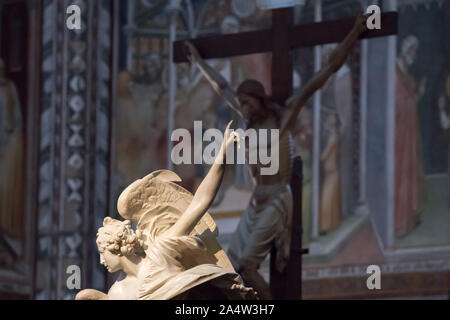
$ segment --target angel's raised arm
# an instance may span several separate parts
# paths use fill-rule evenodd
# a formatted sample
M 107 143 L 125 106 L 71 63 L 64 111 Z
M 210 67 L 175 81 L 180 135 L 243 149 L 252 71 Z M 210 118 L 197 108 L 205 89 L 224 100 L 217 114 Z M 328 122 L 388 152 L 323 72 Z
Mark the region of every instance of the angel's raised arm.
M 236 92 L 234 90 L 223 76 L 212 68 L 202 59 L 195 46 L 191 42 L 185 41 L 185 47 L 186 53 L 189 60 L 192 64 L 197 66 L 216 92 L 222 97 L 224 98 L 228 106 L 232 109 L 242 118 L 243 118 L 242 112 L 240 110 L 240 104 L 237 98 Z
M 172 236 L 182 236 L 189 235 L 194 228 L 208 209 L 213 201 L 221 184 L 225 168 L 226 158 L 226 149 L 232 146 L 239 138 L 236 132 L 229 133 L 230 122 L 227 127 L 221 147 L 220 151 L 207 175 L 203 180 L 196 192 L 191 203 L 186 210 L 181 216 L 179 220 L 167 231 L 167 235 Z

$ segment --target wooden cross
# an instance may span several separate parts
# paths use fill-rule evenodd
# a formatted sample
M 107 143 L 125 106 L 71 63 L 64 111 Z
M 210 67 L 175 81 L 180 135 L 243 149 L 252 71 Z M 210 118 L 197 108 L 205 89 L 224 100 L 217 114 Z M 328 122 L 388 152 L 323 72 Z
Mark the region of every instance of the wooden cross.
M 341 42 L 351 30 L 355 22 L 354 18 L 344 19 L 293 26 L 294 14 L 293 8 L 283 8 L 272 11 L 272 28 L 267 30 L 255 31 L 226 35 L 222 35 L 193 39 L 187 39 L 174 42 L 174 63 L 188 62 L 184 47 L 184 41 L 189 40 L 197 49 L 203 59 L 226 58 L 234 56 L 268 52 L 272 52 L 272 99 L 283 106 L 288 98 L 293 94 L 293 61 L 291 51 L 298 48 Z M 294 174 L 292 182 L 294 198 L 293 227 L 291 246 L 291 257 L 288 265 L 283 273 L 279 274 L 274 266 L 274 252 L 272 252 L 270 282 L 272 294 L 275 299 L 301 299 L 301 256 L 303 252 L 301 244 L 301 204 L 301 177 L 296 177 L 301 170 L 298 165 L 294 165 Z M 380 37 L 397 34 L 397 23 L 398 17 L 396 12 L 381 13 L 381 22 L 382 28 L 378 30 L 370 30 L 361 35 L 360 39 Z

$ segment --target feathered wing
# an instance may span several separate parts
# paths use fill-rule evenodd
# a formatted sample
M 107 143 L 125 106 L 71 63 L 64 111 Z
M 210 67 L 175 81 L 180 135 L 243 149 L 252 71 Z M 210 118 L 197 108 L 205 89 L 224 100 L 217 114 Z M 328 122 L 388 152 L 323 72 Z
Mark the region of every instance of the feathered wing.
M 193 199 L 193 194 L 175 183 L 181 181 L 180 177 L 174 172 L 167 170 L 160 170 L 152 173 L 141 179 L 134 182 L 123 191 L 118 200 L 118 210 L 120 215 L 125 219 L 133 221 L 137 227 L 137 232 L 142 235 L 146 243 L 150 243 L 149 240 L 153 239 L 169 229 L 185 211 Z M 196 236 L 203 240 L 209 255 L 195 255 L 192 257 L 186 256 L 183 262 L 186 268 L 205 263 L 214 263 L 224 268 L 233 269 L 232 265 L 224 251 L 221 247 L 217 240 L 218 230 L 216 225 L 209 213 L 206 213 L 189 235 Z

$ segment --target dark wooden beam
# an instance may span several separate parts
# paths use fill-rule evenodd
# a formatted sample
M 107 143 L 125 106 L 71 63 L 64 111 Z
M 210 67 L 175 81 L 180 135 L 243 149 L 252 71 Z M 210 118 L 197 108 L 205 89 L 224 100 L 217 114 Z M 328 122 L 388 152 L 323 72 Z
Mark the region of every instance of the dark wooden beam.
M 342 41 L 348 34 L 351 30 L 355 22 L 355 19 L 342 19 L 340 20 L 330 21 L 294 26 L 290 31 L 290 36 L 289 34 L 291 48 L 312 47 L 310 46 L 322 45 L 330 43 L 337 43 Z M 388 36 L 397 34 L 398 28 L 398 16 L 397 12 L 388 12 L 381 15 L 381 24 L 382 28 L 379 30 L 370 30 L 361 35 L 360 39 L 365 39 Z
M 272 99 L 281 105 L 284 105 L 285 101 L 292 95 L 293 87 L 293 63 L 292 54 L 290 49 L 289 32 L 293 25 L 294 17 L 294 12 L 293 8 L 283 8 L 283 9 L 272 10 L 272 44 L 273 48 L 272 55 L 272 69 L 271 73 Z
M 292 66 L 293 62 L 291 50 L 290 49 L 289 32 L 292 27 L 294 18 L 294 12 L 292 8 L 285 8 L 272 11 L 272 44 L 273 48 L 272 57 L 271 83 L 272 89 L 272 98 L 283 107 L 287 98 L 292 94 L 293 86 L 293 77 Z M 301 283 L 301 254 L 299 261 L 295 256 L 291 254 L 287 269 L 291 268 L 296 270 L 298 276 L 291 278 L 291 274 L 287 272 L 279 273 L 276 267 L 276 261 L 277 251 L 274 247 L 271 252 L 270 279 L 270 287 L 273 298 L 277 300 L 287 299 L 289 289 L 292 289 L 290 299 L 301 299 L 301 291 L 300 287 L 290 284 L 291 281 Z M 301 212 L 294 211 L 293 216 L 299 215 L 301 221 Z M 292 224 L 297 219 L 293 218 Z M 301 185 L 299 190 L 294 190 L 301 192 Z M 295 166 L 294 170 L 299 169 Z M 300 275 L 300 281 L 297 280 Z M 300 264 L 296 263 L 300 261 Z
M 272 248 L 270 263 L 270 285 L 273 299 L 278 300 L 302 300 L 302 254 L 306 254 L 308 251 L 302 248 L 302 190 L 303 180 L 302 161 L 301 157 L 295 157 L 293 164 L 293 169 L 291 181 L 291 187 L 293 195 L 292 229 L 290 245 L 290 254 L 289 261 L 284 271 L 280 273 L 276 267 L 276 249 Z
M 203 59 L 222 58 L 250 54 L 273 51 L 272 38 L 273 40 L 272 30 L 263 30 L 227 35 L 220 35 L 193 39 L 189 39 L 198 49 Z M 338 42 L 342 41 L 348 33 L 353 25 L 355 20 L 354 18 L 345 18 L 337 20 L 295 26 L 289 31 L 290 48 L 292 49 Z M 373 38 L 387 36 L 396 34 L 398 29 L 398 17 L 397 12 L 388 12 L 381 15 L 382 30 L 371 30 L 363 34 L 360 38 Z M 188 62 L 185 53 L 183 43 L 187 39 L 174 42 L 174 63 Z
M 242 55 L 272 51 L 272 30 L 264 30 L 260 31 L 243 32 L 237 34 L 221 35 L 191 39 L 181 40 L 174 42 L 174 63 L 188 62 L 184 49 L 184 41 L 188 40 L 194 44 L 204 59 L 217 58 L 224 58 L 233 56 Z

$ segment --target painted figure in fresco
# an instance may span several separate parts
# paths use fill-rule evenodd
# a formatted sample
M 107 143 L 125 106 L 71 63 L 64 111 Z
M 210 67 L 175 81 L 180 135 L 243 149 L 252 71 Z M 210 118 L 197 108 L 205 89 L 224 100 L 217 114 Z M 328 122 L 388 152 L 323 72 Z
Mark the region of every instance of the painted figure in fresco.
M 149 147 L 150 139 L 150 117 L 149 113 L 150 107 L 146 108 L 138 103 L 133 89 L 132 74 L 127 71 L 123 71 L 118 74 L 117 81 L 117 91 L 118 99 L 115 119 L 116 142 L 117 164 L 117 168 L 121 181 L 120 185 L 126 185 L 148 172 L 154 154 Z
M 23 165 L 24 141 L 23 124 L 23 120 L 21 108 L 16 87 L 14 83 L 6 77 L 6 70 L 4 61 L 0 58 L 0 231 L 5 234 L 15 237 L 23 235 L 24 220 L 23 189 L 24 184 Z
M 325 233 L 334 230 L 340 226 L 342 219 L 341 190 L 341 179 L 339 166 L 340 135 L 338 125 L 339 127 L 337 114 L 329 113 L 326 119 L 327 142 L 321 154 L 322 173 L 323 177 L 320 193 L 319 220 L 319 233 Z
M 232 238 L 228 252 L 230 258 L 235 268 L 242 276 L 246 284 L 256 289 L 262 299 L 270 299 L 271 295 L 267 284 L 258 272 L 259 266 L 273 247 L 277 247 L 277 255 L 276 266 L 279 271 L 283 271 L 289 258 L 291 233 L 292 203 L 292 195 L 289 184 L 290 180 L 293 154 L 291 132 L 301 109 L 313 94 L 322 87 L 325 83 L 344 63 L 360 35 L 366 31 L 366 18 L 362 15 L 357 18 L 354 28 L 339 47 L 330 56 L 329 63 L 306 84 L 300 94 L 290 99 L 290 108 L 282 108 L 271 101 L 261 83 L 255 80 L 246 80 L 238 87 L 237 92 L 231 87 L 221 75 L 216 73 L 208 64 L 204 62 L 195 47 L 191 43 L 186 43 L 187 55 L 191 62 L 198 67 L 210 82 L 214 90 L 224 98 L 232 109 L 244 119 L 247 128 L 260 129 L 280 129 L 279 141 L 276 142 L 280 153 L 279 166 L 280 170 L 274 175 L 260 175 L 261 164 L 249 165 L 256 185 L 252 198 Z M 272 143 L 257 146 L 263 148 L 271 147 Z
M 311 239 L 312 217 L 312 160 L 313 138 L 312 110 L 310 106 L 306 106 L 300 113 L 297 123 L 293 132 L 295 147 L 298 156 L 302 157 L 302 172 L 303 174 L 302 185 L 302 244 L 305 248 Z
M 336 111 L 336 116 L 339 123 L 339 133 L 338 168 L 340 175 L 340 183 L 339 187 L 341 191 L 342 217 L 344 218 L 352 213 L 352 208 L 353 200 L 352 195 L 353 151 L 352 126 L 352 88 L 352 76 L 350 67 L 345 63 L 329 80 L 321 90 L 322 97 L 321 102 L 324 109 Z M 336 47 L 336 44 L 329 44 L 324 46 L 323 51 L 323 61 L 327 61 L 329 56 Z M 329 127 L 327 121 L 323 126 Z
M 156 171 L 132 183 L 120 195 L 117 206 L 120 215 L 126 220 L 122 222 L 108 217 L 104 219 L 103 227 L 98 230 L 97 243 L 100 254 L 100 261 L 110 272 L 123 271 L 122 275 L 112 286 L 107 294 L 93 289 L 85 289 L 77 294 L 76 300 L 157 300 L 180 299 L 256 299 L 254 291 L 243 286 L 242 281 L 216 240 L 217 230 L 215 223 L 207 212 L 217 192 L 224 174 L 227 148 L 233 148 L 239 137 L 237 133 L 228 131 L 231 121 L 225 132 L 221 148 L 211 169 L 197 190 L 194 196 L 176 183 L 182 181 L 173 171 L 164 170 Z M 136 224 L 136 233 L 131 226 L 131 220 Z
M 401 51 L 397 61 L 396 107 L 395 126 L 396 130 L 395 153 L 395 234 L 398 238 L 407 235 L 416 225 L 419 221 L 420 215 L 423 209 L 423 169 L 421 157 L 420 138 L 420 133 L 418 117 L 418 101 L 424 94 L 426 83 L 424 78 L 418 86 L 409 72 L 409 69 L 415 61 L 419 45 L 419 41 L 417 37 L 413 35 L 409 35 L 403 41 L 401 45 Z
M 440 119 L 440 123 L 443 130 L 448 134 L 450 130 L 450 118 L 446 106 L 450 100 L 450 75 L 448 75 L 446 81 L 445 94 L 441 95 L 438 101 L 438 106 Z M 450 211 L 450 149 L 449 147 L 449 152 L 448 160 L 449 158 L 448 172 L 449 172 L 447 180 L 448 181 L 447 186 L 447 206 Z

